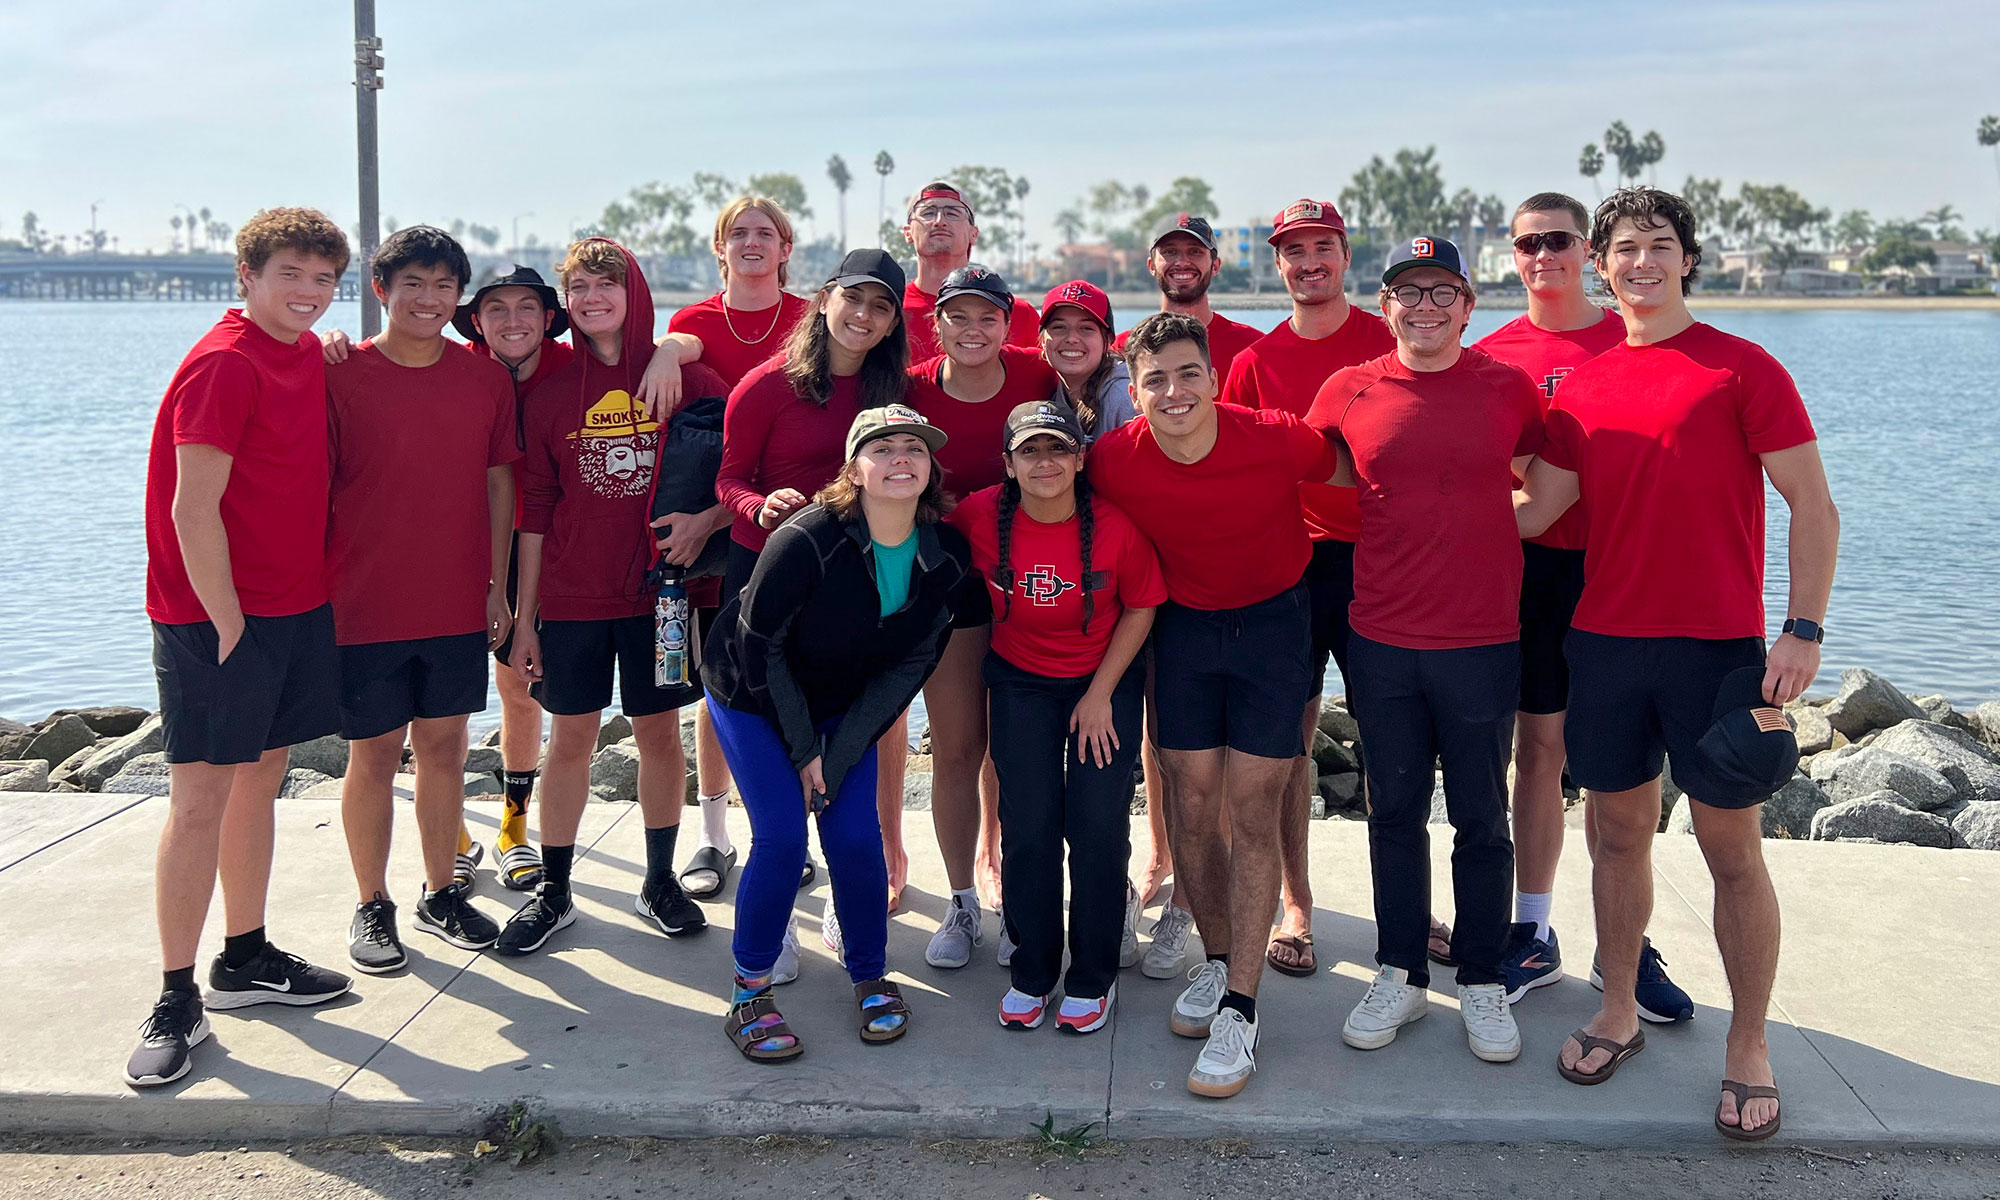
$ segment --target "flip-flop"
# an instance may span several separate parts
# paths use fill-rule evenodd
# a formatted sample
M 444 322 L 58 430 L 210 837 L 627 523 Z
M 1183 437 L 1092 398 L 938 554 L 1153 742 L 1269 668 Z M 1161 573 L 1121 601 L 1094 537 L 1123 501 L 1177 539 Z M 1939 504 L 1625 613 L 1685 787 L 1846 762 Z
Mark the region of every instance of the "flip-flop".
M 1456 965 L 1450 953 L 1451 932 L 1450 927 L 1432 917 L 1430 921 L 1430 930 L 1427 942 L 1427 957 L 1439 966 L 1452 967 Z
M 1746 1132 L 1738 1125 L 1725 1124 L 1721 1118 L 1721 1102 L 1718 1101 L 1714 1122 L 1716 1128 L 1724 1137 L 1741 1141 L 1763 1141 L 1777 1133 L 1782 1121 L 1782 1107 L 1778 1116 L 1753 1131 Z M 1739 1121 L 1749 1100 L 1761 1098 L 1781 1100 L 1779 1089 L 1774 1086 L 1750 1085 L 1726 1079 L 1721 1084 L 1721 1090 L 1729 1093 L 1736 1099 Z
M 1624 1061 L 1645 1048 L 1645 1038 L 1643 1028 L 1636 1032 L 1630 1041 L 1622 1043 L 1609 1039 L 1589 1035 L 1581 1027 L 1568 1036 L 1577 1043 L 1584 1049 L 1578 1063 L 1596 1050 L 1611 1051 L 1612 1057 L 1596 1072 L 1585 1072 L 1563 1065 L 1559 1053 L 1556 1065 L 1559 1073 L 1565 1080 L 1584 1086 L 1591 1086 L 1605 1082 L 1615 1074 Z
M 816 864 L 808 857 L 804 864 L 797 890 L 803 890 L 811 886 L 816 878 Z
M 1272 968 L 1285 975 L 1302 978 L 1311 977 L 1317 973 L 1316 957 L 1311 933 L 1296 935 L 1281 935 L 1273 938 L 1267 950 L 1267 961 Z M 1274 951 L 1282 945 L 1291 950 L 1296 961 L 1291 964 L 1281 962 Z
M 711 846 L 703 846 L 697 849 L 679 876 L 682 888 L 691 899 L 702 899 L 711 897 L 721 892 L 728 875 L 738 861 L 738 851 L 733 845 L 726 854 Z

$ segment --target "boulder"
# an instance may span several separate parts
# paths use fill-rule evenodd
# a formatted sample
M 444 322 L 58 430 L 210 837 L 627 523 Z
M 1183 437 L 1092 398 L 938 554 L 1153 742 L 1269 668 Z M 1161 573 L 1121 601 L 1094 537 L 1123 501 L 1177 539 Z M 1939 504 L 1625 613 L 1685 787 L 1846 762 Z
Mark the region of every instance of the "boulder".
M 1911 807 L 1928 811 L 1950 807 L 1957 799 L 1957 790 L 1941 773 L 1905 755 L 1877 746 L 1859 749 L 1842 758 L 1820 782 L 1833 801 L 1842 802 L 1885 791 L 1896 793 Z
M 279 796 L 283 798 L 296 798 L 304 796 L 310 789 L 321 784 L 338 782 L 330 776 L 315 770 L 295 767 L 287 770 L 284 781 L 280 789 Z
M 170 769 L 163 752 L 149 752 L 135 757 L 105 783 L 101 791 L 109 793 L 135 794 L 155 796 L 168 795 L 170 779 Z
M 597 748 L 601 750 L 631 736 L 633 732 L 631 722 L 624 714 L 620 713 L 601 721 L 597 739 Z
M 349 758 L 349 744 L 337 735 L 331 734 L 290 747 L 290 767 L 317 771 L 326 776 L 337 778 L 346 775 Z
M 340 800 L 342 796 L 343 781 L 339 779 L 324 779 L 296 793 L 295 798 L 313 800 Z
M 1688 835 L 1693 833 L 1692 816 L 1692 803 L 1683 795 L 1676 798 L 1670 809 L 1662 833 Z
M 1851 745 L 1843 746 L 1836 744 L 1832 750 L 1813 756 L 1809 774 L 1814 781 L 1825 785 L 1832 777 L 1839 764 L 1860 751 L 1860 748 Z M 1836 734 L 1837 742 L 1841 735 Z
M 932 804 L 932 789 L 933 777 L 930 771 L 906 770 L 904 784 L 902 805 L 905 810 L 930 811 Z M 914 763 L 916 755 L 910 760 Z
M 1988 701 L 1979 705 L 1975 711 L 1972 720 L 1977 727 L 1975 732 L 1986 745 L 2000 747 L 2000 701 Z
M 464 767 L 466 773 L 493 773 L 503 769 L 504 761 L 501 753 L 496 747 L 485 745 L 476 745 L 469 748 Z
M 473 797 L 504 794 L 501 784 L 490 771 L 478 772 L 469 771 L 464 774 L 465 796 Z
M 631 802 L 637 799 L 639 756 L 636 747 L 617 744 L 603 746 L 592 758 L 590 768 L 590 788 L 593 799 L 609 802 Z
M 78 709 L 59 709 L 50 715 L 50 720 L 65 715 L 74 715 L 81 719 L 99 736 L 117 738 L 130 734 L 152 715 L 148 710 L 131 706 L 98 706 Z
M 1357 773 L 1337 773 L 1321 775 L 1317 780 L 1317 793 L 1324 800 L 1328 810 L 1334 812 L 1353 810 L 1362 806 L 1362 777 Z
M 1873 730 L 1888 728 L 1904 720 L 1925 718 L 1925 712 L 1886 679 L 1864 668 L 1848 668 L 1842 671 L 1842 688 L 1826 712 L 1832 726 L 1854 740 Z
M 1822 841 L 1846 838 L 1868 838 L 1884 842 L 1912 844 L 1937 848 L 1950 848 L 1955 842 L 1951 824 L 1939 816 L 1909 808 L 1895 792 L 1880 791 L 1836 803 L 1819 811 L 1811 821 L 1811 838 Z
M 1889 751 L 1903 755 L 1935 771 L 1948 781 L 1962 799 L 1968 801 L 2000 801 L 2000 756 L 1964 731 L 1930 721 L 1906 721 L 1880 734 L 1870 748 L 1871 752 Z
M 18 721 L 0 717 L 0 761 L 16 761 L 33 739 L 35 732 L 34 727 Z
M 163 751 L 163 730 L 160 716 L 151 716 L 133 730 L 111 742 L 99 744 L 71 778 L 88 790 L 101 790 L 105 782 L 138 756 Z
M 499 747 L 501 743 L 501 730 L 497 726 L 478 739 L 473 745 L 480 747 Z
M 51 768 L 69 758 L 78 751 L 97 744 L 98 736 L 80 717 L 72 714 L 58 716 L 46 722 L 28 744 L 19 757 L 25 759 L 39 759 L 49 764 Z
M 1761 810 L 1762 834 L 1767 838 L 1806 840 L 1812 836 L 1812 822 L 1817 813 L 1834 803 L 1826 791 L 1806 775 L 1796 774 L 1764 803 Z
M 1974 802 L 1966 805 L 1952 821 L 1952 828 L 1962 843 L 1969 848 L 1996 851 L 2000 851 L 2000 802 Z
M 697 739 L 696 728 L 693 717 L 690 716 L 681 723 L 679 730 L 683 753 L 690 766 L 695 762 L 697 753 Z
M 1433 825 L 1449 825 L 1448 802 L 1445 794 L 1441 771 L 1434 776 L 1434 784 L 1427 823 Z
M 1804 706 L 1786 710 L 1793 720 L 1796 739 L 1801 756 L 1815 755 L 1831 749 L 1836 733 L 1822 709 Z
M 19 760 L 0 760 L 0 792 L 45 792 L 50 790 L 50 770 L 48 762 L 39 759 L 23 759 Z
M 1919 708 L 1924 711 L 1929 720 L 1950 728 L 1971 733 L 1976 738 L 1980 730 L 1974 716 L 1957 711 L 1942 694 L 1936 694 L 1913 699 Z
M 1662 773 L 1660 778 L 1662 817 L 1663 824 L 1670 816 L 1676 805 L 1685 794 L 1673 779 L 1671 759 L 1663 758 Z
M 57 784 L 70 782 L 77 772 L 96 751 L 96 746 L 82 748 L 49 771 L 49 779 L 51 787 Z
M 1313 739 L 1312 756 L 1319 773 L 1340 773 L 1357 771 L 1359 767 L 1358 759 L 1352 749 L 1321 730 L 1315 730 Z
M 1350 714 L 1341 700 L 1330 697 L 1323 700 L 1318 725 L 1319 731 L 1337 742 L 1353 743 L 1360 741 L 1360 731 L 1355 718 Z

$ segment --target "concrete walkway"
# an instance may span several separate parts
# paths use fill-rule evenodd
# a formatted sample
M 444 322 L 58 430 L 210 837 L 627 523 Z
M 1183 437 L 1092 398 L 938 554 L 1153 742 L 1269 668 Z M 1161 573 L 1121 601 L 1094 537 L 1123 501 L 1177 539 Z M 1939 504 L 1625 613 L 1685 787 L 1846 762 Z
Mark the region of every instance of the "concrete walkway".
M 1280 1137 L 1562 1141 L 1627 1145 L 1718 1144 L 1710 1123 L 1722 1061 L 1727 993 L 1709 922 L 1710 883 L 1692 838 L 1660 838 L 1654 940 L 1701 1008 L 1691 1025 L 1648 1029 L 1649 1047 L 1606 1086 L 1581 1089 L 1552 1069 L 1562 1037 L 1594 1012 L 1587 864 L 1577 836 L 1565 861 L 1554 913 L 1572 976 L 1517 1006 L 1527 1049 L 1514 1065 L 1481 1064 L 1468 1053 L 1445 971 L 1433 982 L 1433 1013 L 1385 1050 L 1362 1054 L 1339 1043 L 1338 1025 L 1365 989 L 1373 954 L 1363 826 L 1319 821 L 1312 828 L 1320 975 L 1307 981 L 1266 973 L 1259 1072 L 1243 1095 L 1220 1103 L 1189 1096 L 1183 1082 L 1200 1044 L 1171 1035 L 1165 1015 L 1180 984 L 1124 972 L 1115 1025 L 1089 1037 L 999 1029 L 993 1013 L 1007 976 L 993 961 L 994 928 L 972 966 L 954 973 L 925 967 L 921 952 L 943 909 L 944 882 L 925 813 L 908 813 L 912 886 L 891 928 L 891 955 L 916 1013 L 911 1035 L 892 1047 L 866 1047 L 856 1038 L 849 983 L 817 939 L 825 878 L 800 899 L 805 969 L 779 998 L 809 1052 L 788 1067 L 743 1062 L 720 1031 L 729 972 L 730 904 L 709 903 L 710 933 L 669 943 L 630 910 L 643 860 L 641 821 L 631 805 L 592 805 L 574 878 L 582 917 L 540 956 L 512 961 L 457 951 L 404 925 L 413 965 L 395 977 L 358 976 L 353 996 L 317 1009 L 259 1008 L 219 1015 L 187 1081 L 141 1095 L 117 1076 L 158 984 L 150 873 L 165 802 L 129 796 L 0 795 L 0 901 L 10 941 L 0 1013 L 0 1129 L 205 1137 L 466 1133 L 496 1106 L 523 1097 L 571 1134 L 705 1135 L 780 1132 L 855 1135 L 1018 1137 L 1051 1112 L 1059 1125 L 1106 1121 L 1113 1137 Z M 2000 855 L 1903 847 L 1767 842 L 1788 927 L 1769 1033 L 1790 1142 L 2000 1146 L 2000 1027 L 1990 995 L 2000 951 Z M 336 803 L 281 800 L 271 930 L 282 947 L 340 968 L 353 894 Z M 415 895 L 414 821 L 403 804 L 392 879 Z M 518 901 L 482 869 L 478 903 L 500 917 Z M 1448 838 L 1433 838 L 1439 913 L 1449 913 Z M 471 819 L 485 841 L 497 825 L 498 804 L 474 804 Z M 219 901 L 203 954 L 219 947 Z

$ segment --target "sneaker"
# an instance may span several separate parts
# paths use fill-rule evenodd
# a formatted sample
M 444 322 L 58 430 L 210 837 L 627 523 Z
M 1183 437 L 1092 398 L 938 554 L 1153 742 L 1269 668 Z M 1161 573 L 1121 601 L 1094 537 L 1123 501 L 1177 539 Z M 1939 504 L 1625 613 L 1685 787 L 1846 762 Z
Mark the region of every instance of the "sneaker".
M 996 958 L 998 965 L 1004 968 L 1011 967 L 1011 961 L 1018 945 L 1007 931 L 1001 908 L 994 909 L 995 919 L 1000 931 Z
M 1175 1034 L 1185 1037 L 1207 1037 L 1227 985 L 1227 968 L 1220 961 L 1205 959 L 1187 972 L 1190 984 L 1175 1001 L 1170 1017 L 1170 1027 Z
M 470 904 L 468 888 L 464 884 L 454 883 L 438 891 L 424 893 L 413 919 L 417 929 L 434 934 L 456 948 L 475 951 L 488 949 L 496 943 L 500 935 L 500 925 Z
M 1150 943 L 1141 960 L 1141 971 L 1147 978 L 1170 979 L 1181 975 L 1185 959 L 1188 936 L 1193 924 L 1191 911 L 1170 904 L 1153 926 Z
M 122 1076 L 127 1084 L 139 1087 L 159 1086 L 181 1079 L 190 1069 L 190 1050 L 210 1036 L 211 1032 L 199 991 L 172 989 L 163 992 L 141 1030 L 140 1042 L 128 1060 Z
M 1530 990 L 1554 984 L 1563 978 L 1558 941 L 1552 926 L 1546 941 L 1534 936 L 1535 925 L 1523 922 L 1513 925 L 1509 943 L 1510 951 L 1502 966 L 1506 987 L 1506 999 L 1509 1004 L 1517 1002 Z
M 1115 1002 L 1116 986 L 1114 982 L 1105 996 L 1095 999 L 1066 996 L 1060 1005 L 1057 1017 L 1057 1025 L 1059 1029 L 1079 1034 L 1094 1032 L 1108 1022 Z
M 1142 952 L 1137 939 L 1137 923 L 1140 913 L 1137 890 L 1128 882 L 1127 896 L 1120 943 L 1119 962 L 1120 970 L 1140 963 Z
M 348 950 L 350 962 L 357 970 L 371 974 L 385 974 L 402 968 L 408 960 L 396 928 L 396 904 L 380 895 L 375 899 L 357 906 L 350 923 Z
M 795 914 L 788 923 L 781 946 L 780 953 L 772 971 L 771 982 L 773 987 L 795 982 L 799 973 L 799 946 L 797 934 L 797 919 Z
M 976 901 L 968 906 L 960 896 L 953 896 L 945 920 L 930 940 L 925 952 L 925 961 L 934 968 L 961 969 L 969 963 L 973 947 L 981 943 L 982 939 L 980 912 Z
M 301 1006 L 321 1004 L 346 993 L 352 985 L 348 976 L 315 966 L 268 943 L 256 958 L 238 968 L 229 968 L 219 953 L 211 965 L 205 1005 L 210 1010 L 226 1010 L 268 1003 Z
M 532 896 L 508 921 L 501 931 L 494 947 L 497 953 L 508 956 L 526 955 L 539 950 L 555 932 L 573 924 L 577 918 L 573 898 L 567 889 L 555 892 L 545 882 L 536 888 Z
M 1667 976 L 1664 970 L 1665 962 L 1648 938 L 1643 941 L 1635 990 L 1639 1017 L 1657 1025 L 1690 1021 L 1695 1015 L 1695 1007 L 1691 998 Z M 1604 987 L 1598 959 L 1594 953 L 1589 980 L 1592 986 L 1601 992 Z
M 1458 995 L 1461 1014 L 1470 1047 L 1477 1057 L 1487 1062 L 1510 1062 L 1519 1057 L 1522 1045 L 1520 1034 L 1507 1000 L 1505 984 L 1458 985 Z
M 454 870 L 454 884 L 462 885 L 469 891 L 475 882 L 475 869 L 484 856 L 484 846 L 471 840 L 468 835 L 461 833 L 461 850 L 456 856 Z
M 634 900 L 635 913 L 651 921 L 662 933 L 671 938 L 701 933 L 707 929 L 707 921 L 701 908 L 686 895 L 675 875 L 667 873 L 652 887 L 644 887 Z
M 1045 1019 L 1048 996 L 1035 997 L 1010 987 L 999 1005 L 998 1019 L 1001 1027 L 1026 1030 L 1035 1029 L 1041 1025 Z
M 1363 998 L 1346 1020 L 1342 1029 L 1342 1040 L 1354 1048 L 1365 1050 L 1379 1049 L 1391 1044 L 1402 1026 L 1423 1017 L 1428 1011 L 1427 989 L 1408 984 L 1409 971 L 1384 965 L 1380 967 Z
M 824 907 L 822 919 L 822 942 L 840 964 L 845 967 L 844 941 L 832 895 L 829 893 Z
M 1241 1091 L 1255 1069 L 1254 1053 L 1258 1034 L 1258 1025 L 1233 1008 L 1222 1010 L 1216 1014 L 1206 1043 L 1188 1077 L 1187 1088 L 1194 1094 L 1217 1098 L 1231 1097 Z

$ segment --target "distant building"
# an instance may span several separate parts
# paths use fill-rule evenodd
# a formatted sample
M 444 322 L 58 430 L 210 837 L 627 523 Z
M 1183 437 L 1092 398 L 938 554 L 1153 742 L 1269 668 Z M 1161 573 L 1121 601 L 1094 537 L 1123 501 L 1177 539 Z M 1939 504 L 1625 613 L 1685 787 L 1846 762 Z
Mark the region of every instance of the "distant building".
M 1226 266 L 1235 266 L 1248 272 L 1253 292 L 1278 285 L 1272 250 L 1268 242 L 1274 227 L 1267 222 L 1241 226 L 1217 226 L 1214 230 L 1217 239 L 1219 260 Z
M 1819 250 L 1802 249 L 1794 252 L 1791 262 L 1781 271 L 1769 262 L 1770 248 L 1761 247 L 1751 249 L 1723 250 L 1720 256 L 1720 273 L 1732 285 L 1742 288 L 1752 292 L 1776 292 L 1818 295 L 1854 294 L 1862 290 L 1862 276 L 1846 268 L 1846 256 Z
M 1964 243 L 1935 241 L 1926 243 L 1937 257 L 1934 263 L 1920 264 L 1913 268 L 1891 267 L 1881 272 L 1881 279 L 1888 288 L 1912 294 L 1935 294 L 1968 291 L 1989 291 L 1994 288 L 1993 267 L 1986 247 Z

